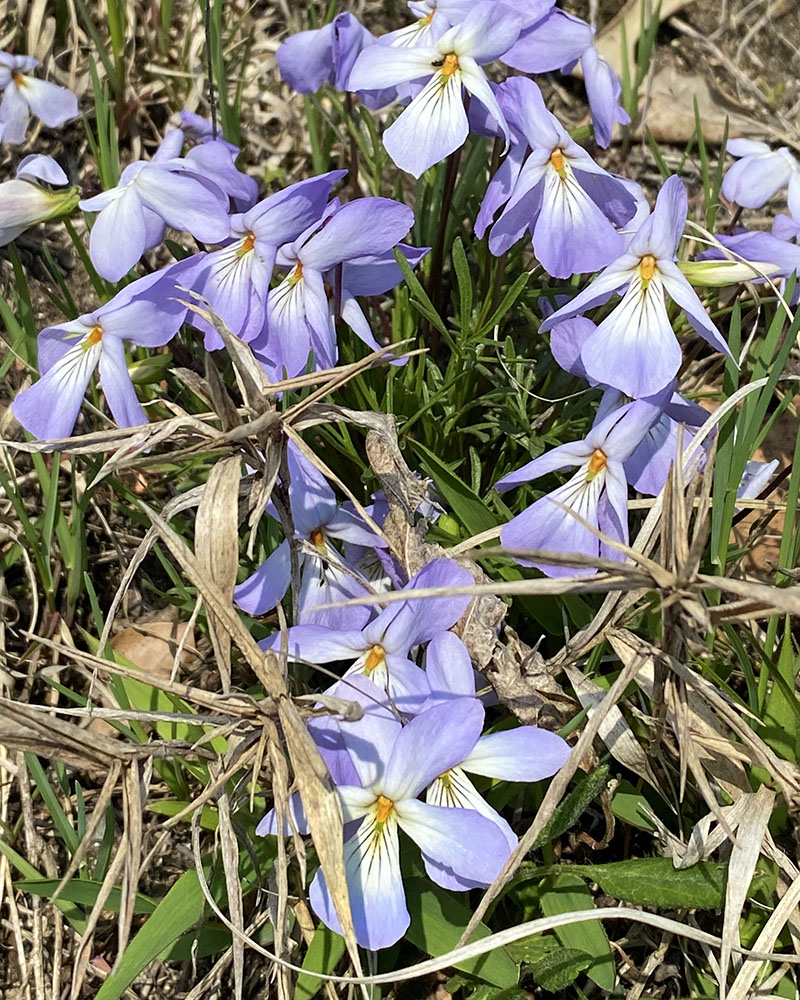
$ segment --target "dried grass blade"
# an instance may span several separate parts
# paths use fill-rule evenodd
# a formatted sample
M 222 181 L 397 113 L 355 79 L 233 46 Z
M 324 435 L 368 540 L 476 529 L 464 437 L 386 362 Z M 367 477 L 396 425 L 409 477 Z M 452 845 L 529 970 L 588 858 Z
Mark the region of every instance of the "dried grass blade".
M 725 1000 L 727 971 L 733 948 L 739 946 L 739 922 L 761 850 L 762 841 L 767 830 L 775 799 L 775 793 L 763 784 L 757 792 L 748 796 L 750 806 L 741 817 L 737 832 L 737 837 L 732 849 L 729 864 L 720 955 L 720 1000 Z

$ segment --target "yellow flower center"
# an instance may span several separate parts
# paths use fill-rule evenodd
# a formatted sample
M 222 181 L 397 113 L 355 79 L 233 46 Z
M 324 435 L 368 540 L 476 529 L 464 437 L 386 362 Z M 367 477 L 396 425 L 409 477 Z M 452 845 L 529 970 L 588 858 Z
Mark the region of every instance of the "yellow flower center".
M 314 546 L 321 549 L 325 549 L 325 543 L 324 534 L 322 528 L 319 527 L 312 530 L 309 535 L 309 539 Z
M 446 77 L 452 76 L 455 72 L 459 70 L 459 61 L 457 55 L 452 52 L 445 56 L 441 69 L 441 74 Z
M 87 350 L 100 342 L 103 336 L 103 328 L 99 325 L 95 325 L 86 337 L 82 349 Z
M 381 665 L 385 659 L 385 652 L 382 646 L 376 644 L 371 647 L 364 663 L 364 671 L 367 676 L 371 675 L 377 667 Z
M 607 457 L 602 450 L 596 449 L 590 459 L 586 479 L 587 483 L 592 480 L 607 466 Z
M 12 80 L 17 87 L 21 87 L 25 83 L 23 74 L 17 71 L 12 71 L 11 76 Z
M 434 16 L 434 12 L 432 12 L 427 15 L 420 19 L 419 19 L 418 23 L 419 27 L 425 27 L 431 24 Z
M 559 149 L 554 149 L 551 154 L 549 160 L 550 163 L 556 171 L 558 173 L 563 176 L 564 166 L 564 159 L 562 151 Z
M 657 264 L 656 259 L 652 254 L 645 254 L 640 260 L 639 269 L 642 279 L 643 284 L 649 283 L 655 272 Z
M 394 810 L 394 802 L 390 799 L 382 795 L 379 795 L 377 800 L 376 821 L 379 824 L 384 824 L 390 816 Z
M 253 250 L 256 239 L 255 233 L 250 232 L 246 236 L 241 245 L 236 252 L 236 257 L 241 258 Z
M 293 286 L 299 282 L 303 276 L 303 269 L 302 262 L 298 261 L 288 280 L 290 285 Z

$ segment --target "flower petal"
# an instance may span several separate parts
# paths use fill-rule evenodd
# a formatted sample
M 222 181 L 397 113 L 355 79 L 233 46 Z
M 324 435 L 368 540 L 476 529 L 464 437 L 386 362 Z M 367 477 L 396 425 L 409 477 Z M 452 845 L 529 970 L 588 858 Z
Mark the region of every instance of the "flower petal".
M 127 366 L 123 341 L 114 336 L 104 335 L 99 360 L 99 371 L 102 390 L 115 421 L 119 427 L 130 427 L 149 423 L 137 396 Z
M 146 226 L 142 205 L 134 189 L 130 186 L 100 211 L 92 227 L 90 237 L 90 254 L 92 262 L 100 275 L 110 281 L 119 281 L 137 262 L 145 251 L 146 241 Z
M 290 585 L 291 573 L 290 544 L 286 539 L 270 555 L 258 569 L 234 589 L 234 600 L 243 610 L 252 615 L 262 615 L 274 608 L 282 599 Z
M 467 594 L 436 597 L 424 597 L 390 605 L 370 624 L 370 635 L 380 636 L 377 640 L 390 652 L 405 656 L 411 648 L 452 627 L 465 611 L 471 599 Z M 411 590 L 470 586 L 475 582 L 470 572 L 448 558 L 439 558 L 428 564 L 414 576 L 405 589 Z
M 97 365 L 102 348 L 99 343 L 85 348 L 83 344 L 77 344 L 61 356 L 35 384 L 15 397 L 12 406 L 14 414 L 24 428 L 41 440 L 67 437 L 73 430 L 92 373 Z
M 78 115 L 78 103 L 76 95 L 67 89 L 50 82 L 34 78 L 30 76 L 22 75 L 18 85 L 22 96 L 33 112 L 49 127 L 56 127 Z
M 418 178 L 427 169 L 464 144 L 468 134 L 468 119 L 463 104 L 460 74 L 456 72 L 446 76 L 436 73 L 383 135 L 385 148 L 397 166 Z M 374 46 L 364 52 L 374 51 L 382 47 Z
M 485 735 L 480 738 L 470 754 L 461 765 L 465 771 L 497 779 L 512 781 L 536 781 L 553 775 L 559 770 L 569 756 L 570 748 L 564 739 L 552 732 L 531 726 L 522 726 L 515 729 Z
M 451 870 L 454 874 L 471 880 L 480 885 L 489 885 L 498 874 L 510 853 L 510 847 L 503 830 L 491 820 L 471 809 L 437 807 L 412 798 L 396 805 L 399 827 L 417 843 L 424 855 L 435 863 Z
M 461 763 L 471 752 L 480 735 L 484 719 L 484 708 L 475 698 L 462 698 L 435 706 L 412 719 L 399 733 L 387 765 L 382 787 L 384 794 L 396 802 L 413 799 L 438 775 Z

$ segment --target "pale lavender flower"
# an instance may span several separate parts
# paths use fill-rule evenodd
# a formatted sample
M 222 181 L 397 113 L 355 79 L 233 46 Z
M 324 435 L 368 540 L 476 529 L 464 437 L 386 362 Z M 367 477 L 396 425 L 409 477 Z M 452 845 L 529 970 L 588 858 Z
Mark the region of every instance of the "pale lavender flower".
M 289 657 L 319 664 L 341 660 L 351 662 L 343 677 L 363 674 L 379 686 L 404 711 L 418 711 L 430 692 L 425 672 L 408 657 L 412 649 L 452 627 L 462 615 L 471 600 L 468 596 L 412 598 L 402 602 L 392 602 L 360 630 L 299 625 L 291 628 L 286 633 Z M 451 560 L 440 558 L 430 563 L 417 573 L 403 590 L 407 592 L 430 587 L 440 588 L 469 586 L 474 582 L 471 574 Z M 261 643 L 264 648 L 280 650 L 282 635 L 277 633 Z M 330 691 L 347 698 L 347 687 L 337 683 Z
M 615 292 L 625 290 L 622 300 L 602 321 L 583 346 L 581 357 L 586 373 L 598 382 L 613 387 L 636 399 L 657 394 L 675 377 L 683 357 L 666 310 L 667 295 L 681 307 L 698 334 L 716 349 L 729 356 L 729 349 L 695 292 L 676 264 L 676 252 L 682 236 L 688 205 L 686 191 L 680 177 L 673 175 L 663 185 L 658 195 L 654 211 L 631 238 L 623 253 L 574 298 L 546 319 L 540 328 L 543 333 L 560 321 L 573 317 L 607 301 Z
M 519 33 L 521 22 L 516 14 L 501 4 L 482 2 L 472 8 L 461 23 L 449 29 L 432 45 L 410 47 L 386 45 L 370 46 L 362 51 L 350 76 L 350 88 L 372 90 L 418 81 L 425 84 L 422 89 L 384 134 L 383 139 L 387 151 L 397 165 L 417 177 L 462 145 L 468 136 L 469 125 L 462 97 L 464 89 L 485 106 L 508 140 L 508 127 L 481 65 L 494 61 L 511 46 Z
M 500 538 L 504 547 L 514 550 L 538 549 L 621 560 L 625 557 L 620 551 L 600 541 L 592 527 L 624 545 L 628 540 L 628 484 L 624 464 L 659 417 L 662 409 L 660 401 L 638 400 L 620 407 L 596 422 L 584 440 L 558 446 L 498 481 L 494 486 L 502 492 L 551 472 L 571 466 L 579 467 L 568 481 L 534 503 L 502 527 Z M 515 557 L 521 565 L 537 567 L 548 576 L 569 575 L 575 571 L 571 568 Z M 571 510 L 580 515 L 586 526 L 572 515 Z
M 472 809 L 432 805 L 417 798 L 426 786 L 470 755 L 480 736 L 485 711 L 476 699 L 466 698 L 432 708 L 403 726 L 390 714 L 366 713 L 360 721 L 341 726 L 343 739 L 353 750 L 352 759 L 360 779 L 360 785 L 338 785 L 345 822 L 361 821 L 344 845 L 345 866 L 352 915 L 358 943 L 372 950 L 389 947 L 401 938 L 410 923 L 400 866 L 399 830 L 403 831 L 419 846 L 433 881 L 439 881 L 439 871 L 485 887 L 493 881 L 511 851 L 499 826 Z M 311 884 L 310 899 L 314 910 L 327 926 L 339 933 L 340 928 L 321 868 Z M 364 745 L 371 747 L 371 753 L 358 752 Z
M 88 383 L 95 368 L 99 367 L 101 386 L 114 419 L 120 427 L 147 424 L 147 418 L 138 400 L 127 366 L 125 355 L 125 341 L 144 347 L 162 346 L 172 339 L 185 318 L 186 306 L 178 302 L 181 273 L 179 264 L 167 272 L 156 272 L 130 283 L 107 303 L 91 313 L 46 329 L 39 334 L 39 368 L 43 376 L 28 389 L 19 394 L 12 404 L 13 412 L 23 427 L 40 439 L 62 438 L 72 433 Z
M 598 53 L 594 45 L 594 29 L 585 22 L 558 9 L 552 9 L 543 18 L 524 30 L 514 45 L 502 57 L 503 63 L 527 73 L 540 73 L 556 70 L 569 73 L 577 62 L 581 61 L 596 140 L 601 147 L 610 145 L 614 122 L 630 123 L 630 117 L 619 104 L 621 86 L 611 67 Z
M 722 193 L 729 200 L 747 208 L 760 208 L 781 189 L 788 186 L 788 203 L 791 214 L 796 218 L 800 218 L 800 167 L 786 146 L 773 151 L 766 143 L 747 139 L 732 139 L 727 142 L 726 152 L 737 158 L 737 162 L 730 167 L 723 178 Z
M 99 274 L 111 282 L 121 279 L 147 250 L 157 246 L 163 239 L 166 226 L 187 231 L 203 243 L 218 243 L 230 236 L 229 198 L 215 183 L 178 159 L 183 143 L 183 133 L 178 129 L 168 134 L 152 161 L 137 160 L 125 168 L 116 187 L 79 203 L 84 211 L 98 213 L 90 233 L 90 256 Z
M 342 205 L 335 199 L 320 221 L 313 224 L 293 242 L 279 249 L 276 264 L 291 269 L 285 279 L 268 294 L 267 305 L 268 321 L 264 334 L 253 342 L 253 347 L 267 371 L 280 379 L 284 369 L 289 377 L 304 371 L 312 347 L 317 368 L 331 367 L 336 363 L 337 352 L 334 310 L 338 296 L 341 302 L 341 314 L 352 326 L 355 333 L 373 349 L 378 347 L 354 299 L 353 294 L 378 294 L 367 289 L 381 286 L 369 264 L 389 263 L 389 273 L 398 273 L 393 260 L 388 261 L 389 251 L 413 225 L 413 212 L 408 207 L 390 199 L 367 197 Z M 348 285 L 336 278 L 336 268 L 348 263 Z M 363 273 L 357 266 L 361 264 L 367 265 Z M 364 281 L 363 289 L 359 284 L 359 273 Z M 328 297 L 325 284 L 333 293 Z
M 501 255 L 529 230 L 532 237 L 534 252 L 546 271 L 555 277 L 569 277 L 574 273 L 598 270 L 615 260 L 623 251 L 627 239 L 615 228 L 629 223 L 636 210 L 635 200 L 622 183 L 597 165 L 587 153 L 571 139 L 555 117 L 546 108 L 538 87 L 529 79 L 517 77 L 504 82 L 498 90 L 498 100 L 512 128 L 523 140 L 492 179 L 475 225 L 476 236 L 481 239 L 490 224 L 489 248 L 494 255 Z M 492 222 L 497 209 L 503 207 L 497 222 Z
M 16 179 L 0 183 L 0 247 L 15 239 L 28 228 L 38 223 L 70 214 L 78 205 L 81 190 L 75 186 L 69 186 L 69 181 L 63 170 L 52 158 L 42 155 L 29 155 L 22 160 L 17 168 Z
M 192 288 L 206 300 L 237 337 L 248 342 L 261 335 L 266 325 L 269 286 L 279 246 L 292 241 L 323 216 L 333 185 L 345 175 L 347 171 L 339 170 L 296 183 L 266 198 L 245 213 L 232 215 L 230 221 L 232 241 L 221 249 L 196 256 L 197 266 L 193 273 Z M 205 333 L 205 346 L 209 351 L 223 348 L 222 337 L 205 318 L 197 314 L 191 322 Z M 200 145 L 193 152 L 208 148 Z
M 28 56 L 0 52 L 0 90 L 4 91 L 0 106 L 1 138 L 5 143 L 16 144 L 23 142 L 31 114 L 35 114 L 47 127 L 57 127 L 78 115 L 78 98 L 68 89 L 47 81 L 40 80 L 28 74 L 39 64 L 38 60 Z
M 298 622 L 321 627 L 360 628 L 371 615 L 368 606 L 345 607 L 318 611 L 317 606 L 365 596 L 369 593 L 366 582 L 330 543 L 335 539 L 373 547 L 383 547 L 386 543 L 354 512 L 337 503 L 333 490 L 319 470 L 291 443 L 287 453 L 289 476 L 289 503 L 295 530 L 295 541 L 306 544 L 296 549 L 300 573 L 300 589 L 296 614 Z M 235 588 L 234 599 L 242 609 L 253 615 L 261 615 L 273 609 L 287 592 L 291 579 L 291 546 L 287 538 L 250 577 Z M 267 513 L 277 519 L 277 512 L 268 504 Z

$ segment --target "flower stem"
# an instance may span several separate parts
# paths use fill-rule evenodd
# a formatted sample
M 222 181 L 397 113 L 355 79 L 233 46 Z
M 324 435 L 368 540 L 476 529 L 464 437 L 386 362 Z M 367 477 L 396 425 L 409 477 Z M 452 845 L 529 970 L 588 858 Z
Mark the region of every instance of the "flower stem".
M 442 279 L 447 222 L 449 217 L 463 145 L 448 156 L 440 210 L 440 222 L 432 257 L 427 292 L 436 312 L 441 315 L 442 305 Z M 439 345 L 440 339 L 438 332 L 430 324 L 426 324 L 426 338 L 433 353 L 435 353 Z

